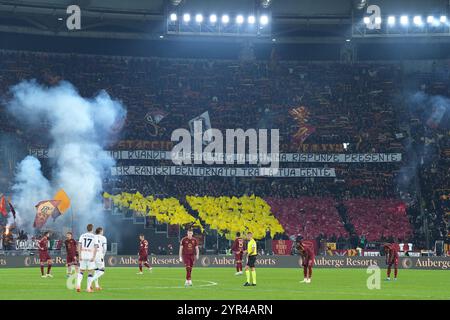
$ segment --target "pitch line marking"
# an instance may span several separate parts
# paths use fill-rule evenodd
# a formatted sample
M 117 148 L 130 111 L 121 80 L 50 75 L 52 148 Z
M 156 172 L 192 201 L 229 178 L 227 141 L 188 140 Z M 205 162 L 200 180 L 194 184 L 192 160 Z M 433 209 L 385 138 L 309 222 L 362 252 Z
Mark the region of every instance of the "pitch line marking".
M 117 288 L 119 287 L 106 288 L 109 290 L 137 290 L 158 289 L 183 289 L 187 288 L 183 285 L 184 286 L 143 286 L 132 288 L 127 288 L 123 287 Z M 195 283 L 192 288 L 209 287 L 218 285 L 218 283 L 216 282 L 204 280 L 196 280 L 193 282 L 206 282 L 206 284 L 195 285 Z M 158 280 L 175 280 L 179 281 L 179 279 L 171 278 L 158 278 Z

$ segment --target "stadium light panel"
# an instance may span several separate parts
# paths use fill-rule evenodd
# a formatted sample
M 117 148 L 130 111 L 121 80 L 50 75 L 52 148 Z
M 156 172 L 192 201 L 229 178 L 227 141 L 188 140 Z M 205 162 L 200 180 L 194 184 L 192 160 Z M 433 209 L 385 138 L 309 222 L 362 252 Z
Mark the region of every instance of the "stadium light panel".
M 244 22 L 244 17 L 242 15 L 238 15 L 236 18 L 236 23 L 241 24 Z
M 267 25 L 269 21 L 268 16 L 266 15 L 262 15 L 260 18 L 260 24 L 263 25 Z
M 407 25 L 409 23 L 409 19 L 408 16 L 401 16 L 400 19 L 400 23 L 403 25 Z
M 198 14 L 195 16 L 195 20 L 198 24 L 199 23 L 203 22 L 203 16 L 202 14 Z
M 177 21 L 177 14 L 176 13 L 172 13 L 171 15 L 170 13 L 170 19 L 172 22 Z
M 229 17 L 228 15 L 223 15 L 221 19 L 222 23 L 226 24 L 229 23 L 230 18 Z
M 184 14 L 183 17 L 183 21 L 187 23 L 191 20 L 191 18 L 190 14 Z
M 387 21 L 388 23 L 388 25 L 395 25 L 396 21 L 396 20 L 395 16 L 389 16 Z
M 252 15 L 248 17 L 248 23 L 250 24 L 254 24 L 256 20 L 255 17 L 255 16 Z
M 423 24 L 422 21 L 422 17 L 420 16 L 414 16 L 413 21 L 415 25 L 420 26 Z
M 377 24 L 381 24 L 382 20 L 381 17 L 376 17 L 375 20 L 376 25 Z
M 370 24 L 370 17 L 364 17 L 363 21 L 365 25 L 366 23 L 366 25 Z
M 217 21 L 217 15 L 213 14 L 211 14 L 209 19 L 210 23 L 216 23 Z
M 447 22 L 447 17 L 445 16 L 441 16 L 440 18 L 440 22 L 443 23 L 443 24 Z
M 435 20 L 434 16 L 428 16 L 427 19 L 427 23 L 432 24 L 436 21 Z

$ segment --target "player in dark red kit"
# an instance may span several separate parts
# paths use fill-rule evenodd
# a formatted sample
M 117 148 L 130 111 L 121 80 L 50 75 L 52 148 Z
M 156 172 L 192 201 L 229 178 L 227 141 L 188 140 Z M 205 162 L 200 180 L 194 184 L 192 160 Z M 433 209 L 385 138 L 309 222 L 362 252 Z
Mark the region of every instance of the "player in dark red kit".
M 50 234 L 49 232 L 45 232 L 42 238 L 39 240 L 38 245 L 40 263 L 41 275 L 42 278 L 50 277 L 54 277 L 50 273 L 52 265 L 52 260 L 48 252 L 49 242 L 49 238 Z M 46 262 L 47 264 L 47 274 L 44 274 L 44 266 Z
M 195 260 L 199 260 L 199 252 L 198 243 L 197 239 L 193 237 L 193 230 L 189 229 L 187 232 L 187 236 L 182 239 L 180 244 L 179 255 L 180 261 L 183 262 L 186 268 L 186 279 L 185 286 L 192 286 L 191 275 Z
M 302 263 L 304 276 L 304 280 L 300 282 L 303 283 L 311 283 L 312 274 L 312 270 L 314 263 L 315 255 L 314 248 L 314 244 L 312 241 L 304 240 L 303 241 L 301 237 L 297 237 L 297 249 L 298 249 L 303 261 Z
M 76 275 L 77 274 L 79 273 L 78 266 L 78 256 L 77 245 L 78 245 L 77 241 L 73 239 L 73 235 L 72 232 L 67 232 L 66 235 L 66 239 L 64 243 L 65 245 L 67 257 L 66 256 L 67 276 L 68 278 L 75 271 Z
M 394 280 L 397 280 L 398 270 L 399 255 L 400 247 L 397 243 L 386 243 L 384 246 L 385 251 L 386 255 L 386 263 L 388 267 L 387 270 L 387 281 L 390 281 L 391 269 L 393 265 L 394 267 Z
M 139 270 L 138 275 L 142 275 L 143 274 L 142 269 L 142 265 L 144 265 L 150 271 L 152 271 L 152 267 L 150 265 L 148 261 L 148 249 L 149 245 L 143 234 L 140 234 L 139 239 L 140 239 L 139 252 L 138 251 L 139 259 L 138 258 L 139 266 Z
M 245 239 L 241 238 L 240 232 L 237 232 L 236 237 L 234 241 L 231 249 L 235 256 L 236 270 L 235 276 L 236 275 L 241 275 L 244 273 L 242 272 L 243 268 L 242 264 L 244 249 L 244 240 Z

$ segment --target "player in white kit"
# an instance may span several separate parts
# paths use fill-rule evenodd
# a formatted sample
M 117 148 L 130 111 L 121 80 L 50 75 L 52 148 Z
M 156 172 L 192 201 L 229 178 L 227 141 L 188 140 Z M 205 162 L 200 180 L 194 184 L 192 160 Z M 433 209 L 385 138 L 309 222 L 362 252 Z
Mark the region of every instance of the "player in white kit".
M 95 261 L 95 271 L 93 279 L 93 281 L 95 284 L 95 289 L 98 291 L 102 290 L 102 289 L 99 284 L 99 278 L 104 274 L 105 270 L 105 261 L 104 263 L 105 256 L 107 249 L 107 240 L 105 236 L 103 234 L 103 228 L 100 227 L 96 229 L 95 234 L 97 238 L 98 249 L 96 254 Z
M 76 288 L 79 293 L 81 289 L 81 283 L 83 279 L 83 275 L 85 271 L 88 271 L 87 288 L 87 292 L 94 292 L 91 288 L 95 266 L 95 258 L 97 253 L 98 247 L 98 240 L 96 236 L 92 233 L 93 229 L 93 225 L 88 223 L 87 228 L 88 232 L 81 235 L 79 239 L 78 248 L 79 255 L 80 259 L 80 271 L 78 275 Z

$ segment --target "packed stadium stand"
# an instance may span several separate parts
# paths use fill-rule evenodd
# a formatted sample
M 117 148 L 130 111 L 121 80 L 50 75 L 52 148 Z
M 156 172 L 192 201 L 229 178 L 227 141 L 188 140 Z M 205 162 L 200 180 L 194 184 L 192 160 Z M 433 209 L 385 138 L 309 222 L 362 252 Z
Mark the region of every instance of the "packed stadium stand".
M 431 111 L 418 108 L 410 108 L 406 96 L 410 89 L 430 94 L 448 93 L 448 66 L 429 73 L 423 73 L 416 83 L 409 83 L 407 68 L 395 63 L 361 63 L 283 61 L 275 58 L 265 61 L 148 58 L 10 51 L 0 51 L 0 96 L 8 95 L 9 88 L 23 79 L 33 79 L 50 87 L 63 80 L 72 83 L 83 96 L 90 97 L 102 89 L 123 102 L 127 109 L 127 118 L 122 130 L 116 133 L 116 141 L 107 147 L 111 150 L 136 149 L 170 150 L 170 135 L 175 128 L 188 128 L 187 121 L 208 110 L 213 128 L 280 128 L 281 152 L 330 153 L 402 153 L 402 161 L 389 163 L 333 163 L 337 178 L 237 178 L 132 176 L 126 177 L 108 176 L 104 182 L 104 190 L 112 194 L 128 192 L 164 198 L 176 197 L 188 212 L 208 225 L 201 211 L 187 201 L 185 196 L 238 197 L 255 195 L 264 199 L 285 231 L 275 237 L 284 238 L 300 233 L 309 238 L 324 237 L 331 240 L 338 237 L 348 239 L 353 235 L 364 236 L 371 241 L 381 241 L 392 238 L 410 241 L 421 247 L 425 246 L 425 233 L 429 231 L 432 240 L 447 238 L 448 227 L 447 196 L 450 192 L 448 182 L 449 171 L 444 165 L 448 160 L 450 141 L 447 128 L 435 128 L 426 120 Z M 49 147 L 49 138 L 35 130 L 20 130 L 15 120 L 2 109 L 0 113 L 1 130 L 14 145 L 25 145 L 18 153 L 25 153 L 28 149 Z M 15 157 L 3 168 L 2 189 L 11 190 Z M 295 136 L 301 119 L 314 129 L 301 142 Z M 420 213 L 420 199 L 427 195 L 425 206 L 427 217 Z M 426 164 L 420 166 L 412 162 L 418 152 Z M 45 175 L 51 176 L 51 166 L 42 158 Z M 127 164 L 146 165 L 145 160 L 132 160 Z M 154 165 L 168 165 L 168 160 L 154 160 Z M 300 114 L 293 114 L 293 109 L 305 107 Z M 157 113 L 158 122 L 148 120 Z M 313 167 L 313 163 L 302 163 L 302 167 Z M 417 169 L 418 176 L 409 173 Z M 47 127 L 43 122 L 41 130 Z

